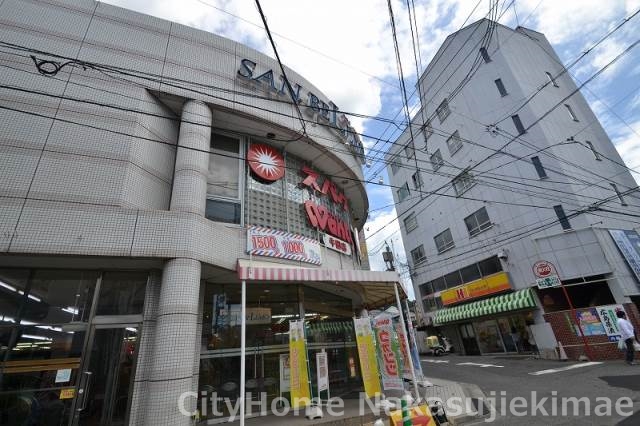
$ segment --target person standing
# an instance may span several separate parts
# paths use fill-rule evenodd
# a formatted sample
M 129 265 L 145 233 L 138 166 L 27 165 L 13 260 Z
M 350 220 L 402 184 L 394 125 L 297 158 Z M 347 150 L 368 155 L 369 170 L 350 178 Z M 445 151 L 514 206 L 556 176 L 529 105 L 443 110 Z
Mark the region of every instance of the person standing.
M 617 320 L 617 324 L 621 334 L 621 339 L 625 342 L 626 348 L 626 354 L 625 359 L 628 365 L 635 365 L 634 358 L 634 350 L 635 330 L 631 322 L 627 320 L 625 312 L 621 311 L 616 311 Z

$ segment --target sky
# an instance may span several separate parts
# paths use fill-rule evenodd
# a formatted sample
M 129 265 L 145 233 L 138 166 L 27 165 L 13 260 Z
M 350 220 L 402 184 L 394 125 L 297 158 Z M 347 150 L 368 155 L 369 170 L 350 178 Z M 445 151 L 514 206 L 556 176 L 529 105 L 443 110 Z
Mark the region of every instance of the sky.
M 389 125 L 374 119 L 350 118 L 356 130 L 366 135 L 393 141 L 399 135 L 404 115 L 387 0 L 260 0 L 282 62 L 310 81 L 344 111 L 396 120 L 400 126 Z M 604 36 L 614 27 L 640 9 L 640 0 L 498 0 L 499 23 L 514 28 L 519 25 L 544 33 L 565 65 L 570 63 Z M 414 107 L 419 103 L 414 92 L 417 73 L 422 72 L 448 35 L 488 14 L 491 0 L 391 0 L 402 66 L 410 105 Z M 628 167 L 640 170 L 640 45 L 587 85 L 582 91 Z M 252 47 L 270 56 L 274 56 L 254 0 L 106 0 L 105 2 L 215 33 Z M 373 270 L 385 269 L 381 253 L 386 240 L 392 247 L 401 268 L 407 264 L 386 172 L 379 149 L 385 151 L 391 146 L 364 137 L 363 141 L 373 159 L 371 166 L 364 169 L 370 204 L 370 214 L 365 230 Z M 577 85 L 590 77 L 639 38 L 640 13 L 570 69 Z M 418 25 L 419 55 L 414 55 L 407 3 L 413 4 Z M 408 284 L 410 296 L 414 293 Z

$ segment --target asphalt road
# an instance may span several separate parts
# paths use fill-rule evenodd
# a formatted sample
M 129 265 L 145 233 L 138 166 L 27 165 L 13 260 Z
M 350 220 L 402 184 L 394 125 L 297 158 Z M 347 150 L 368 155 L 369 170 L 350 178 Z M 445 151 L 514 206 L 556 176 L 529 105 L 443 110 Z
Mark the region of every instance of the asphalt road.
M 441 357 L 422 357 L 424 376 L 477 385 L 484 394 L 485 401 L 493 408 L 492 413 L 466 424 L 515 425 L 519 426 L 538 425 L 592 425 L 603 426 L 612 425 L 627 426 L 640 426 L 640 366 L 629 366 L 621 361 L 608 361 L 603 363 L 565 362 L 519 357 L 478 357 L 448 355 Z

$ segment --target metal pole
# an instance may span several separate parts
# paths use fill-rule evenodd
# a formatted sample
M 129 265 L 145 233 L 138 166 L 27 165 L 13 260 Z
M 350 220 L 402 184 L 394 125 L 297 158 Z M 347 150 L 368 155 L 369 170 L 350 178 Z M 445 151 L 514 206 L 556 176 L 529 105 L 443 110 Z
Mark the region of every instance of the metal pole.
M 401 300 L 400 299 L 398 289 L 398 284 L 394 282 L 394 287 L 397 305 L 399 311 L 401 323 L 404 330 L 404 340 L 403 344 L 404 344 L 409 356 L 410 356 L 410 348 L 408 343 L 407 334 L 407 329 L 402 308 Z M 416 398 L 416 402 L 420 400 L 420 397 L 417 380 L 413 363 L 410 359 L 409 361 Z
M 575 309 L 573 305 L 570 297 L 565 287 L 564 283 L 560 280 L 562 290 L 569 305 L 570 310 L 573 321 L 578 329 L 584 346 L 586 354 L 590 361 L 594 359 L 592 355 L 591 349 L 588 343 L 583 331 L 577 318 Z
M 241 289 L 241 344 L 240 387 L 240 426 L 244 426 L 245 422 L 245 378 L 246 380 L 245 367 L 246 341 L 246 280 L 242 280 Z

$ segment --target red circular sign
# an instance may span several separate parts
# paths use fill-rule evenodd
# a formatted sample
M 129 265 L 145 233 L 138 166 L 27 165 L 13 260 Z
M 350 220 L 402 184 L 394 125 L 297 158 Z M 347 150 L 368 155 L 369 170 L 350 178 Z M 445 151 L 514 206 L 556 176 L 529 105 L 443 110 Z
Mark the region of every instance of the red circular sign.
M 252 172 L 261 179 L 270 182 L 274 182 L 280 179 L 284 176 L 285 169 L 284 164 L 284 160 L 281 154 L 272 147 L 267 145 L 259 144 L 252 144 L 249 149 L 247 159 Z
M 533 272 L 537 278 L 544 278 L 551 275 L 555 275 L 555 267 L 552 263 L 547 261 L 542 260 L 537 262 L 533 265 Z

